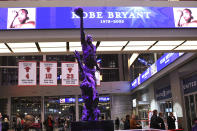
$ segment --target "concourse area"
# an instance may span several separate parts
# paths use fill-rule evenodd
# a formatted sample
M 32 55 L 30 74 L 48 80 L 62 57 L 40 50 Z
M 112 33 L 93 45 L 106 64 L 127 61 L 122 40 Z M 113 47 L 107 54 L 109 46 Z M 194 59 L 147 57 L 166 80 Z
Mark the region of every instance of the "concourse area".
M 0 1 L 0 129 L 6 129 L 6 131 L 73 131 L 71 125 L 76 122 L 86 122 L 84 115 L 89 113 L 86 109 L 88 100 L 97 105 L 95 114 L 99 114 L 97 122 L 107 121 L 113 123 L 114 129 L 108 130 L 96 129 L 93 131 L 161 131 L 165 130 L 172 131 L 197 131 L 197 110 L 197 21 L 197 3 L 194 1 L 140 1 L 141 3 L 129 0 L 105 0 L 105 2 L 99 2 L 95 0 L 89 0 L 74 2 L 72 0 L 64 1 L 57 0 L 49 1 L 24 1 L 18 0 L 10 2 L 10 1 Z M 80 6 L 83 10 L 83 24 L 75 9 Z M 193 20 L 184 24 L 186 18 L 185 13 L 189 14 Z M 86 95 L 95 91 L 95 95 Z M 87 131 L 94 130 L 87 127 Z M 84 23 L 83 33 L 81 27 Z M 88 87 L 84 92 L 84 87 Z M 88 106 L 93 110 L 93 106 Z

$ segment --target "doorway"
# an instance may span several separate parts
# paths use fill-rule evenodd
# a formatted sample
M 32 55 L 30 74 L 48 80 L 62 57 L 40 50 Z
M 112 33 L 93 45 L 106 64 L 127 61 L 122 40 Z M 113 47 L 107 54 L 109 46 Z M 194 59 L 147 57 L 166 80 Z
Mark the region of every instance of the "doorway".
M 185 104 L 186 114 L 187 120 L 188 130 L 191 130 L 192 125 L 194 124 L 193 121 L 195 117 L 196 119 L 197 115 L 197 94 L 190 94 L 192 95 L 185 96 Z

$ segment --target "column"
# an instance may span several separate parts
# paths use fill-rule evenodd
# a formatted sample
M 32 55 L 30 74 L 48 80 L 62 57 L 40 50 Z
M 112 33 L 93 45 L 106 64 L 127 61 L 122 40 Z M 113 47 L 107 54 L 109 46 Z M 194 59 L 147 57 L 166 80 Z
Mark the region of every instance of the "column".
M 149 97 L 150 105 L 150 109 L 151 111 L 155 110 L 155 109 L 159 111 L 159 107 L 158 103 L 155 98 L 155 95 L 154 86 L 152 83 L 152 86 L 151 84 L 149 88 L 148 86 L 149 90 Z
M 154 62 L 158 61 L 157 60 L 157 53 L 154 53 Z
M 118 57 L 118 63 L 119 67 L 118 65 L 119 69 L 119 79 L 120 81 L 124 81 L 123 72 L 123 67 L 122 58 L 122 54 L 119 54 Z
M 44 96 L 41 96 L 41 122 L 43 123 L 45 119 L 44 116 L 45 111 L 44 110 Z M 43 125 L 43 127 L 44 127 L 44 126 Z
M 173 108 L 173 112 L 177 113 L 173 115 L 176 115 L 177 117 L 178 122 L 179 120 L 178 127 L 184 127 L 185 131 L 187 129 L 186 126 L 186 116 L 183 117 L 183 115 L 186 115 L 183 112 L 183 110 L 186 110 L 184 109 L 183 100 L 182 91 L 178 71 L 175 71 L 171 73 L 170 76 L 171 92 L 172 92 Z M 185 121 L 184 119 L 185 117 Z
M 11 117 L 11 97 L 6 98 L 8 99 L 7 106 L 7 114 L 9 118 L 10 121 Z
M 46 61 L 46 55 L 44 53 L 43 57 L 43 61 Z
M 79 104 L 78 99 L 78 95 L 76 95 L 75 98 L 75 107 L 76 117 L 76 121 L 79 121 L 79 106 L 78 102 Z

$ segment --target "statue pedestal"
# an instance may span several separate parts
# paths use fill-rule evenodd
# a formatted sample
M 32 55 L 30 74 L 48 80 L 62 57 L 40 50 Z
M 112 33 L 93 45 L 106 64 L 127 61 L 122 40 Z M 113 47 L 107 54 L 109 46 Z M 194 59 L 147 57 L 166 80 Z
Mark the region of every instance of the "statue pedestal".
M 86 121 L 72 122 L 71 125 L 71 131 L 114 131 L 114 124 L 112 120 L 105 120 L 101 121 Z

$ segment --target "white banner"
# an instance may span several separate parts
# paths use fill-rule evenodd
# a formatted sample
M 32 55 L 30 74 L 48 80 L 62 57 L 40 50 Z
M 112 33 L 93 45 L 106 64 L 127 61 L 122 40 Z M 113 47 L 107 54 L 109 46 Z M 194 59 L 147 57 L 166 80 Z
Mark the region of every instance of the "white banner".
M 78 86 L 79 84 L 79 74 L 78 63 L 74 62 L 63 62 L 61 63 L 62 73 L 62 78 L 61 76 L 62 80 L 62 85 L 67 86 Z
M 95 73 L 96 83 L 97 86 L 100 86 L 101 82 L 100 84 L 100 71 L 96 71 Z M 97 63 L 99 67 L 100 69 L 100 63 Z
M 100 86 L 101 82 L 100 84 L 100 72 L 98 71 L 95 72 L 96 81 L 96 85 L 99 86 Z
M 40 62 L 40 85 L 43 86 L 57 86 L 57 62 Z
M 37 83 L 35 82 L 37 82 L 36 77 L 37 76 L 36 73 L 36 62 L 30 61 L 25 61 L 17 63 L 19 64 L 18 69 L 18 86 L 36 86 Z

